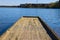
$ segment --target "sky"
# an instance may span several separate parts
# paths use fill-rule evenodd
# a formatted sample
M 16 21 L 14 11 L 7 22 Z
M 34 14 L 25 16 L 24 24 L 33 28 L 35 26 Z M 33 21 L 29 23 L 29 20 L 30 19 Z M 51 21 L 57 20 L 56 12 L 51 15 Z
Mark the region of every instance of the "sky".
M 60 1 L 58 0 L 0 0 L 0 5 L 18 5 L 24 3 L 49 3 L 57 1 Z

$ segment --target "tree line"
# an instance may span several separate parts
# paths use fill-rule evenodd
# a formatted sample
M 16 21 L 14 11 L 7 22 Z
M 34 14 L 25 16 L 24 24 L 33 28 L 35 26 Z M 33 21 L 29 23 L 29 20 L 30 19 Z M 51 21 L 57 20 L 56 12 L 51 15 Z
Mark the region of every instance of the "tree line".
M 25 8 L 60 8 L 60 0 L 59 2 L 57 1 L 58 2 L 47 4 L 30 4 L 32 3 L 28 4 L 29 3 L 24 4 L 20 4 L 20 7 Z

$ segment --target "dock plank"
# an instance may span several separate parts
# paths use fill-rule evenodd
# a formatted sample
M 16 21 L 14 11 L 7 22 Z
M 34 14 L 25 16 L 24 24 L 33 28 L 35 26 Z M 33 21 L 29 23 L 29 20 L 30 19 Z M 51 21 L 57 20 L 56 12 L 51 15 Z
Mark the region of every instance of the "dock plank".
M 46 31 L 38 19 L 39 18 L 25 18 L 23 17 L 17 21 L 13 26 L 6 31 L 6 33 L 4 33 L 1 37 L 0 36 L 1 40 L 53 40 L 51 38 Z

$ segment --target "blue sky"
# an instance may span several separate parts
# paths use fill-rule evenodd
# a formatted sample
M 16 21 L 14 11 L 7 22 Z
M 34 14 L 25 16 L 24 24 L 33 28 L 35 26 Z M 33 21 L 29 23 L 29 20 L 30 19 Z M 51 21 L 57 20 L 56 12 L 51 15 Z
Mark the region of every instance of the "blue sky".
M 47 3 L 58 1 L 60 0 L 0 0 L 0 5 L 18 5 L 22 3 Z M 37 2 L 37 1 L 38 1 L 39 2 Z

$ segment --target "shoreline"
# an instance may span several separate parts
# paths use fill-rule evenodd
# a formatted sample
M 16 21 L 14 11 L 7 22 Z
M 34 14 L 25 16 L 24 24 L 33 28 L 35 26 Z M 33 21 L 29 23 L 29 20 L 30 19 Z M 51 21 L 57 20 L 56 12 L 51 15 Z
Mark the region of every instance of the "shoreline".
M 0 7 L 1 8 L 28 8 L 26 7 Z M 42 9 L 60 9 L 60 8 L 45 8 L 39 7 Z M 38 9 L 38 8 L 37 7 L 37 9 Z

